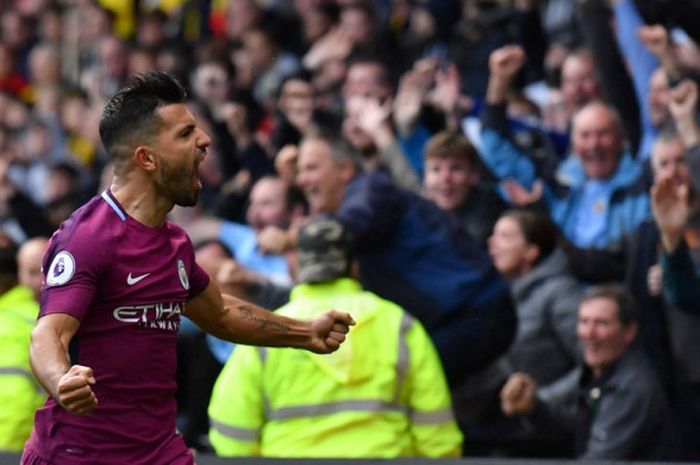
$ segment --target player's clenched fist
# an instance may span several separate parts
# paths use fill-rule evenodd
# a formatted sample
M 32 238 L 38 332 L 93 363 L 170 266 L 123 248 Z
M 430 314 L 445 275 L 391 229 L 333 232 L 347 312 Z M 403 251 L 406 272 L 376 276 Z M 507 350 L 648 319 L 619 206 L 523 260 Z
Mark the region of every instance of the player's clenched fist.
M 91 368 L 79 365 L 73 365 L 59 380 L 57 390 L 58 402 L 68 411 L 77 415 L 84 415 L 89 413 L 95 409 L 98 404 L 98 400 L 92 390 L 91 386 L 95 384 L 95 379 Z
M 307 349 L 313 352 L 322 354 L 332 352 L 338 349 L 340 345 L 345 339 L 346 335 L 350 331 L 350 326 L 355 325 L 353 318 L 347 313 L 332 310 L 318 316 L 311 322 L 312 336 L 309 345 Z

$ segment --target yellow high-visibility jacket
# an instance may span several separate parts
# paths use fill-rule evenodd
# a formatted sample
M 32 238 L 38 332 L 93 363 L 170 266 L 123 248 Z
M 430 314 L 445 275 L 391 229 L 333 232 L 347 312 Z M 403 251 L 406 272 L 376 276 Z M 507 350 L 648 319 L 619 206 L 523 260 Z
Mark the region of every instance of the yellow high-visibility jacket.
M 45 402 L 45 395 L 34 378 L 30 367 L 29 354 L 30 336 L 40 309 L 30 289 L 22 286 L 16 286 L 0 296 L 0 406 L 0 451 L 21 451 L 32 430 L 35 410 Z
M 297 285 L 293 290 L 290 303 L 277 310 L 280 314 L 307 320 L 332 308 L 349 312 L 357 322 L 338 351 L 328 355 L 320 355 L 298 349 L 237 346 L 215 384 L 209 407 L 211 443 L 220 456 L 319 457 L 458 457 L 461 451 L 462 436 L 453 418 L 450 396 L 442 367 L 432 343 L 422 326 L 396 305 L 362 289 L 356 280 L 341 278 L 330 283 Z

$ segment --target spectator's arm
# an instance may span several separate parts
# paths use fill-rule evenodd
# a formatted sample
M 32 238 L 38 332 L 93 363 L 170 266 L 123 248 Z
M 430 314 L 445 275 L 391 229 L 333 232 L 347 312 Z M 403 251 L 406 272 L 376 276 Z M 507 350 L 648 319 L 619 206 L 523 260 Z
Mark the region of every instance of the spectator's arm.
M 405 154 L 396 140 L 391 143 L 379 148 L 379 156 L 382 163 L 388 169 L 397 185 L 405 189 L 418 193 L 421 191 L 421 183 L 415 170 L 408 161 Z
M 616 44 L 616 39 L 610 26 L 610 11 L 603 0 L 588 0 L 578 3 L 577 12 L 580 25 L 595 66 L 604 96 L 619 112 L 626 137 L 632 145 L 632 153 L 636 153 L 640 137 L 640 123 L 638 102 L 634 92 L 634 87 Z M 649 80 L 647 76 L 643 79 Z
M 382 105 L 377 99 L 367 98 L 355 98 L 352 103 L 357 114 L 357 123 L 362 130 L 369 134 L 377 148 L 379 158 L 382 165 L 387 168 L 394 181 L 399 185 L 415 192 L 420 192 L 420 182 L 417 174 L 407 159 L 398 142 L 390 122 L 392 104 L 389 100 Z
M 513 178 L 521 185 L 527 189 L 532 189 L 535 181 L 538 177 L 534 164 L 508 137 L 503 131 L 506 124 L 505 104 L 487 104 L 482 115 L 481 144 L 479 148 L 479 153 L 484 163 L 497 179 L 502 180 Z

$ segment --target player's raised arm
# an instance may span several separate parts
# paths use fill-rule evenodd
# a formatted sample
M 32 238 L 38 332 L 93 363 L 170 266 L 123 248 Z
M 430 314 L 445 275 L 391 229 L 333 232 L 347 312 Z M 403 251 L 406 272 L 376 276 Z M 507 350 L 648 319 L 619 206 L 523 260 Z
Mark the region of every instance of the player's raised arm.
M 185 314 L 203 329 L 218 337 L 238 343 L 279 347 L 293 347 L 302 348 L 318 353 L 327 353 L 335 351 L 345 339 L 345 335 L 355 322 L 349 314 L 332 310 L 317 317 L 310 321 L 302 321 L 275 314 L 253 304 L 226 294 L 222 296 L 214 283 L 210 283 L 206 290 L 195 298 L 187 302 Z
M 71 340 L 77 331 L 80 325 L 79 321 L 73 317 L 66 314 L 54 313 L 40 318 L 32 334 L 30 349 L 30 358 L 32 369 L 37 379 L 47 392 L 51 396 L 69 412 L 79 415 L 87 414 L 97 406 L 97 399 L 91 388 L 95 381 L 91 368 L 78 365 L 71 366 L 68 348 Z

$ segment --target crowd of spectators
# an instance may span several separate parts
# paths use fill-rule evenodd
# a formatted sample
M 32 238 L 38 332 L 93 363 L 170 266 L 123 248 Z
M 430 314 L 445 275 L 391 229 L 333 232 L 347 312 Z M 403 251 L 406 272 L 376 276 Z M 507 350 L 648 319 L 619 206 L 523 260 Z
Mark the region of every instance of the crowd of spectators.
M 274 309 L 283 305 L 298 280 L 295 251 L 297 232 L 309 216 L 331 216 L 352 236 L 362 286 L 397 304 L 423 324 L 444 366 L 456 419 L 465 437 L 462 454 L 543 457 L 576 455 L 607 459 L 700 459 L 700 308 L 695 273 L 700 267 L 698 86 L 700 82 L 700 0 L 167 0 L 147 1 L 85 0 L 0 0 L 0 229 L 8 248 L 49 236 L 71 212 L 110 184 L 111 167 L 96 128 L 105 102 L 130 76 L 158 68 L 177 78 L 188 89 L 188 104 L 213 142 L 200 169 L 203 187 L 197 207 L 172 210 L 171 219 L 187 229 L 208 272 L 225 290 Z M 640 423 L 620 415 L 610 430 L 591 428 L 592 447 L 570 447 L 502 408 L 502 388 L 513 375 L 527 374 L 538 403 L 557 409 L 581 386 L 580 368 L 589 362 L 579 343 L 595 346 L 583 332 L 579 304 L 589 286 L 613 282 L 623 285 L 635 300 L 635 330 L 621 317 L 620 340 L 635 347 L 634 356 L 649 359 L 667 402 L 672 446 L 644 455 L 638 437 L 606 446 L 607 433 L 642 431 Z M 209 452 L 206 409 L 213 382 L 233 349 L 183 324 L 180 388 L 181 428 L 190 447 Z M 587 399 L 594 404 L 608 392 L 590 391 Z M 612 391 L 639 385 L 594 384 Z M 667 409 L 636 408 L 659 416 Z

